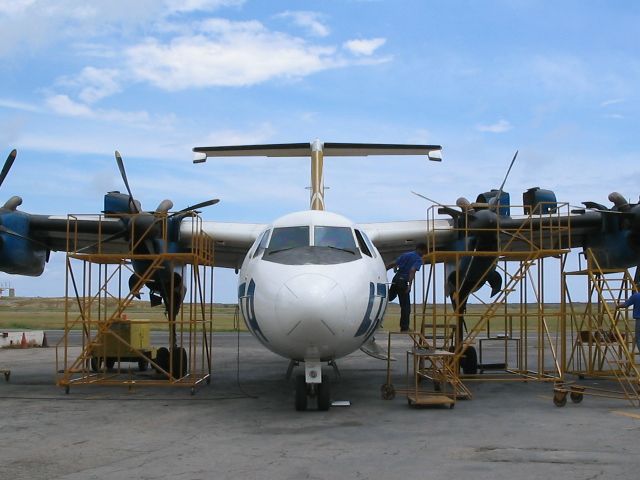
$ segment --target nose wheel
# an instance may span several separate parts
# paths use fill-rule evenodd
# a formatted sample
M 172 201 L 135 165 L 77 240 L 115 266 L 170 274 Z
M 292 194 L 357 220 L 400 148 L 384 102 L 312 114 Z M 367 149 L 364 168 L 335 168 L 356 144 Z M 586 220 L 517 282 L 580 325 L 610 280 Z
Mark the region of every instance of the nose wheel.
M 298 411 L 303 411 L 307 410 L 309 398 L 316 398 L 317 408 L 320 411 L 328 411 L 331 405 L 330 396 L 330 383 L 326 377 L 319 383 L 306 383 L 306 375 L 297 375 L 295 381 L 295 409 Z

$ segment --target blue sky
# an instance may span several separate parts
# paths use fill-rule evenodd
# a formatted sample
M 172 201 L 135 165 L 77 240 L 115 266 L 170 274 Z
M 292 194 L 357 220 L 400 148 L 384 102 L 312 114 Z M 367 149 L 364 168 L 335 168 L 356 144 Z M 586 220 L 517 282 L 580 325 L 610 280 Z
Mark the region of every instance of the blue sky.
M 113 158 L 113 149 L 122 151 L 134 193 L 149 210 L 168 196 L 178 207 L 216 196 L 223 201 L 202 215 L 210 220 L 264 222 L 308 206 L 308 161 L 300 159 L 270 159 L 214 160 L 202 165 L 191 164 L 191 147 L 224 144 L 309 141 L 416 142 L 443 144 L 444 161 L 439 165 L 416 158 L 327 159 L 325 172 L 328 208 L 358 221 L 382 221 L 425 218 L 425 202 L 409 193 L 413 189 L 447 204 L 498 186 L 515 149 L 521 151 L 507 186 L 517 204 L 524 189 L 533 186 L 555 189 L 560 200 L 576 204 L 586 199 L 606 203 L 607 194 L 616 189 L 635 202 L 640 191 L 638 127 L 640 71 L 640 6 L 635 2 L 578 1 L 544 2 L 522 0 L 485 2 L 377 1 L 373 0 L 277 1 L 239 0 L 91 1 L 0 0 L 0 57 L 4 70 L 0 80 L 0 143 L 6 153 L 18 147 L 18 160 L 2 188 L 2 197 L 21 194 L 25 212 L 55 214 L 99 212 L 104 192 L 122 187 Z M 1 274 L 0 281 L 10 280 L 22 295 L 63 295 L 64 256 L 55 255 L 44 276 L 35 280 Z M 217 276 L 219 300 L 232 301 L 235 285 L 234 274 L 227 272 Z

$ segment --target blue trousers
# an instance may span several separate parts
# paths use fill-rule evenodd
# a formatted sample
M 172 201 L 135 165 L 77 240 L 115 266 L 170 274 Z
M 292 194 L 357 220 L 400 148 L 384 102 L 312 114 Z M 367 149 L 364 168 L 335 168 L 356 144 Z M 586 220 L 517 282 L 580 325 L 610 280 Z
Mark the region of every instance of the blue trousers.
M 398 298 L 400 306 L 401 311 L 400 320 L 400 330 L 408 330 L 410 323 L 411 307 L 410 292 L 407 288 L 406 292 L 398 293 Z
M 640 318 L 636 318 L 635 321 L 635 337 L 637 349 L 638 352 L 640 352 Z

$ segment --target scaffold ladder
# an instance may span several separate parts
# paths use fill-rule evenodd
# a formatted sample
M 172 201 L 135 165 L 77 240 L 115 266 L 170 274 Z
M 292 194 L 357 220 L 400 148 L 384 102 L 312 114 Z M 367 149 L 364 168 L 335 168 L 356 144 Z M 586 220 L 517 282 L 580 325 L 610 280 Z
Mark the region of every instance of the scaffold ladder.
M 628 269 L 603 269 L 591 251 L 587 249 L 585 253 L 587 260 L 587 269 L 569 273 L 573 275 L 585 275 L 588 282 L 588 303 L 584 306 L 573 301 L 565 279 L 563 286 L 569 307 L 567 315 L 570 319 L 571 347 L 566 370 L 582 377 L 586 376 L 605 377 L 610 378 L 619 384 L 621 390 L 613 395 L 601 395 L 630 400 L 633 406 L 640 406 L 640 369 L 635 360 L 637 353 L 634 330 L 630 324 L 627 312 L 618 310 L 616 306 L 638 289 Z

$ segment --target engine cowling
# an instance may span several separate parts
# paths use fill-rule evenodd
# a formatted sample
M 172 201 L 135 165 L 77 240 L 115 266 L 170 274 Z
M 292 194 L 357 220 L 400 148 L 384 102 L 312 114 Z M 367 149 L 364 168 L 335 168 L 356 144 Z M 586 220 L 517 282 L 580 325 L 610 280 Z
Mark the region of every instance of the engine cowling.
M 30 276 L 38 276 L 42 274 L 49 255 L 49 250 L 34 240 L 29 239 L 30 215 L 19 211 L 0 212 L 0 223 L 5 229 L 0 231 L 0 270 L 6 273 Z

